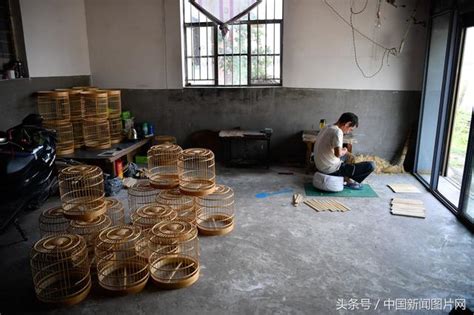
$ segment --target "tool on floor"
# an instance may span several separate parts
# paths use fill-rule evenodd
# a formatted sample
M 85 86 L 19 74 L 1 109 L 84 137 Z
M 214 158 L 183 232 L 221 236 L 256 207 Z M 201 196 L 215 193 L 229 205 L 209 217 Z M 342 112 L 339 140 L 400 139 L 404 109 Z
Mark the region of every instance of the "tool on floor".
M 387 185 L 393 192 L 398 193 L 420 193 L 420 190 L 415 186 L 411 184 L 389 184 Z
M 302 195 L 298 193 L 296 194 L 293 195 L 292 203 L 294 207 L 298 206 L 298 204 L 302 202 L 304 199 L 303 195 Z
M 255 197 L 260 199 L 261 198 L 265 198 L 271 196 L 281 194 L 294 192 L 293 191 L 291 188 L 285 188 L 287 189 L 283 189 L 273 192 L 264 192 L 256 194 Z
M 425 207 L 422 201 L 420 200 L 413 199 L 393 198 L 391 202 L 391 213 L 394 215 L 408 216 L 410 217 L 425 218 L 426 216 Z
M 350 211 L 351 209 L 342 203 L 338 201 L 330 199 L 309 199 L 304 201 L 305 204 L 311 208 L 318 212 L 323 211 L 339 212 L 343 212 Z

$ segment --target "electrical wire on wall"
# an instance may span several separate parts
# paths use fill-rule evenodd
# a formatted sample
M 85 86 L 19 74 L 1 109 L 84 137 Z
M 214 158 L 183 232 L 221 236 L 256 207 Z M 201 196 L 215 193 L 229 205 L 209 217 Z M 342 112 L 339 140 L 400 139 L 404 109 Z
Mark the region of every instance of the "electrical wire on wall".
M 352 43 L 355 63 L 362 75 L 366 78 L 372 78 L 379 74 L 383 68 L 384 64 L 384 60 L 387 65 L 389 65 L 389 56 L 398 56 L 401 54 L 404 47 L 405 41 L 413 24 L 423 24 L 416 21 L 416 16 L 419 0 L 417 0 L 414 7 L 411 15 L 408 21 L 408 24 L 403 36 L 398 47 L 387 47 L 366 35 L 354 26 L 354 17 L 365 12 L 367 8 L 369 0 L 365 0 L 365 1 L 361 9 L 357 10 L 355 9 L 354 0 L 351 0 L 350 7 L 350 12 L 349 21 L 345 18 L 327 0 L 323 0 L 326 5 L 346 24 L 351 28 L 352 36 Z M 361 66 L 359 62 L 359 57 L 357 53 L 356 38 L 356 33 L 384 51 L 377 70 L 373 74 L 368 74 Z M 376 11 L 376 25 L 379 29 L 381 26 L 381 9 L 383 0 L 378 0 Z M 396 7 L 394 0 L 386 0 L 387 2 Z

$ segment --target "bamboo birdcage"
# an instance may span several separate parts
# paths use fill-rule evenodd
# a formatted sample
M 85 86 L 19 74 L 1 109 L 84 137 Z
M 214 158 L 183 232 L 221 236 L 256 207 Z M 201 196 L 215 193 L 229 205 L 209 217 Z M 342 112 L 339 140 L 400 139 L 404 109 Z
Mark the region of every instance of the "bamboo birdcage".
M 199 197 L 195 198 L 197 211 L 197 227 L 201 235 L 223 235 L 232 231 L 234 226 L 234 216 L 235 212 L 234 193 L 230 187 L 222 185 L 216 185 L 214 192 L 206 196 Z
M 199 148 L 185 149 L 179 156 L 178 161 L 179 189 L 184 194 L 194 196 L 202 196 L 211 193 L 215 187 L 215 161 L 213 152 L 211 150 Z
M 147 151 L 148 161 L 148 176 L 150 181 L 150 185 L 157 188 L 164 189 L 169 189 L 177 187 L 179 184 L 177 165 L 178 157 L 182 150 L 180 146 L 173 144 L 162 144 L 160 145 L 153 146 Z
M 95 91 L 86 91 L 81 93 L 83 99 L 84 105 L 84 118 L 87 119 L 106 120 L 108 117 L 108 101 L 107 92 Z
M 179 189 L 173 189 L 169 190 L 164 190 L 160 192 L 156 199 L 156 203 L 169 206 L 179 214 L 177 219 L 188 222 L 192 224 L 196 224 L 197 214 L 195 207 L 195 202 L 193 197 L 182 194 Z
M 70 119 L 70 114 L 69 93 L 65 92 L 43 91 L 37 92 L 37 97 L 38 113 L 42 116 L 44 120 L 53 121 L 66 121 Z
M 73 125 L 68 121 L 44 121 L 43 124 L 44 128 L 53 129 L 56 131 L 56 151 L 57 155 L 65 155 L 74 153 L 75 144 L 74 141 Z
M 123 137 L 123 132 L 122 121 L 120 117 L 116 118 L 110 118 L 108 119 L 109 125 L 111 142 L 112 144 L 116 144 L 121 142 Z
M 87 248 L 85 240 L 81 236 L 68 234 L 60 234 L 47 237 L 40 240 L 35 244 L 31 252 L 30 262 L 35 290 L 38 299 L 43 302 L 70 305 L 78 303 L 85 299 L 89 292 L 91 287 L 91 280 Z
M 86 147 L 96 149 L 105 149 L 111 147 L 111 142 L 109 125 L 108 120 L 84 119 L 83 122 L 83 128 L 84 142 Z
M 112 118 L 120 118 L 121 114 L 121 91 L 119 90 L 107 90 L 108 100 L 108 109 L 109 117 Z
M 46 210 L 42 212 L 39 218 L 39 224 L 40 236 L 43 237 L 54 235 L 64 234 L 67 233 L 67 228 L 68 230 L 70 220 L 64 217 L 64 212 L 61 206 L 53 207 Z
M 74 220 L 70 221 L 70 225 L 68 229 L 68 233 L 82 236 L 85 240 L 87 245 L 88 251 L 89 260 L 92 267 L 95 267 L 95 245 L 98 234 L 103 230 L 111 226 L 111 219 L 106 215 L 102 215 L 90 221 L 84 221 Z
M 155 284 L 162 288 L 168 289 L 183 288 L 191 285 L 198 280 L 200 267 L 199 260 L 199 245 L 196 227 L 187 222 L 181 221 L 165 221 L 154 226 L 149 233 L 149 248 L 150 252 L 149 263 L 150 275 Z
M 97 238 L 95 253 L 96 257 L 97 273 L 100 286 L 105 289 L 115 292 L 130 293 L 135 293 L 141 291 L 146 284 L 149 277 L 148 262 L 144 257 L 138 255 L 136 248 L 138 242 L 141 238 L 141 228 L 138 226 L 129 226 L 124 225 L 120 226 L 113 226 L 102 231 Z
M 125 223 L 125 218 L 124 207 L 121 201 L 118 200 L 114 198 L 108 197 L 106 199 L 107 216 L 111 219 L 112 225 L 124 225 Z
M 71 122 L 73 130 L 74 144 L 74 148 L 78 149 L 84 146 L 84 142 L 83 125 L 83 120 L 71 120 Z
M 149 230 L 155 225 L 159 223 L 164 221 L 168 221 L 176 219 L 177 213 L 170 206 L 157 204 L 151 204 L 140 207 L 134 212 L 131 215 L 131 219 L 132 225 L 140 226 L 142 229 L 142 238 L 137 244 L 137 250 L 140 256 L 144 257 L 147 259 L 149 258 L 148 241 L 149 237 Z
M 82 120 L 84 117 L 84 105 L 82 96 L 81 92 L 84 90 L 78 89 L 55 89 L 55 91 L 62 92 L 67 92 L 69 96 L 70 112 L 70 118 L 71 122 L 74 121 Z
M 106 209 L 103 174 L 101 169 L 97 166 L 83 165 L 65 167 L 61 170 L 58 177 L 59 183 L 60 194 L 65 216 L 70 219 L 77 220 L 89 221 L 105 213 Z
M 150 185 L 148 180 L 144 180 L 139 182 L 130 188 L 128 190 L 128 202 L 130 211 L 133 212 L 140 207 L 154 203 L 157 196 L 159 192 L 159 190 L 155 188 Z

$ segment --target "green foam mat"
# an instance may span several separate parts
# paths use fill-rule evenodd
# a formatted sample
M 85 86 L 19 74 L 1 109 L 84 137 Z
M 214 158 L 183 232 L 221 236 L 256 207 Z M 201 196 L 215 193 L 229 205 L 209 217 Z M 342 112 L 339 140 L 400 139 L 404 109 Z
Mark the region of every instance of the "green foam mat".
M 343 191 L 337 192 L 330 192 L 322 191 L 317 189 L 310 183 L 305 183 L 304 185 L 306 196 L 319 196 L 342 197 L 378 197 L 377 193 L 372 189 L 370 185 L 363 183 L 362 185 L 362 189 L 358 190 L 351 189 L 344 187 Z

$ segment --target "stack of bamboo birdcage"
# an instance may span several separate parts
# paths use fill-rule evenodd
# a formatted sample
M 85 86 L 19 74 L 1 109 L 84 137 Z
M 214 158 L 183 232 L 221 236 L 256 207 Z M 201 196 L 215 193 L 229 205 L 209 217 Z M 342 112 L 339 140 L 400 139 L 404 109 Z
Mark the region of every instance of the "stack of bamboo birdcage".
M 121 102 L 121 92 L 118 90 L 102 90 L 92 87 L 74 87 L 71 89 L 57 89 L 54 91 L 39 91 L 37 99 L 39 113 L 44 117 L 44 126 L 51 129 L 55 129 L 58 137 L 57 150 L 58 155 L 64 155 L 73 153 L 75 148 L 80 148 L 84 146 L 95 149 L 104 149 L 108 148 L 113 144 L 119 143 L 122 139 Z
M 68 92 L 62 91 L 39 91 L 37 94 L 38 111 L 44 120 L 43 124 L 47 128 L 56 130 L 57 138 L 56 150 L 58 155 L 64 155 L 74 153 L 74 143 L 73 128 L 70 119 L 70 105 Z
M 124 211 L 122 205 L 117 199 L 105 199 L 103 174 L 99 167 L 86 165 L 66 167 L 59 172 L 59 187 L 62 206 L 49 209 L 42 213 L 39 220 L 42 239 L 36 243 L 31 254 L 31 264 L 36 292 L 38 297 L 41 301 L 63 304 L 73 304 L 81 301 L 86 297 L 90 289 L 91 275 L 96 275 L 96 268 L 95 249 L 97 238 L 101 231 L 111 226 L 123 224 Z M 108 214 L 113 215 L 113 221 L 109 218 Z

